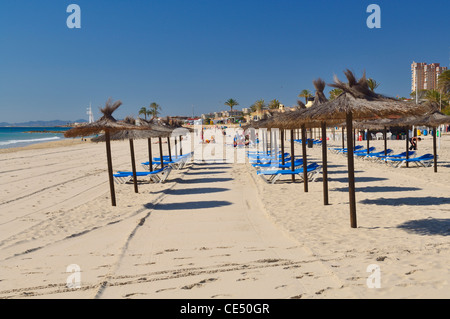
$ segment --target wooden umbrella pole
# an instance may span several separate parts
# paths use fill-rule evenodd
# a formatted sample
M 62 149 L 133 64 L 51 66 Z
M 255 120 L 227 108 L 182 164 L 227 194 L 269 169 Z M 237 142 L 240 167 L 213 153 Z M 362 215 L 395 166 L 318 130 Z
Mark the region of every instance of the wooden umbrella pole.
M 294 159 L 295 161 L 294 146 L 294 131 L 292 128 L 290 132 L 291 138 L 291 170 L 293 171 L 295 170 L 295 166 Z M 292 182 L 295 182 L 295 176 L 296 175 L 292 174 Z
M 280 136 L 281 142 L 281 153 L 282 159 L 283 171 L 284 169 L 285 160 L 284 153 L 284 131 L 282 128 L 281 131 Z
M 437 135 L 437 127 L 433 127 L 433 146 L 434 164 L 434 171 L 436 174 L 437 170 L 437 143 L 436 139 Z
M 370 132 L 371 131 L 367 130 L 367 155 L 369 155 L 370 139 Z
M 273 140 L 272 131 L 270 128 L 268 131 L 269 136 L 268 143 L 269 143 L 268 146 L 269 153 L 272 155 L 274 154 L 273 151 Z
M 110 134 L 109 130 L 105 130 L 105 136 L 106 148 L 107 158 L 108 174 L 109 178 L 110 190 L 112 206 L 116 206 L 116 201 L 113 176 L 112 162 L 111 153 L 110 138 Z
M 356 129 L 353 129 L 353 145 L 355 149 L 356 145 L 356 140 L 355 135 L 356 137 Z
M 182 152 L 182 137 L 181 134 L 179 138 L 180 150 L 180 156 L 183 155 Z
M 175 135 L 174 138 L 174 145 L 175 155 L 175 159 L 179 158 L 178 157 L 177 141 L 177 139 Z
M 153 170 L 153 166 L 152 151 L 151 138 L 148 138 L 148 148 L 149 160 L 149 164 L 150 172 L 154 171 Z
M 405 137 L 406 143 L 406 167 L 409 167 L 409 161 L 408 163 L 409 157 L 409 147 L 408 149 L 409 143 L 408 145 L 409 141 L 409 127 L 406 127 L 405 131 L 406 139 Z
M 352 139 L 351 134 L 347 136 L 347 142 L 348 154 L 347 158 L 348 162 L 348 174 L 349 192 L 350 214 L 350 218 L 351 228 L 356 228 L 357 226 L 356 209 L 355 188 L 354 165 L 354 156 Z M 352 131 L 352 114 L 350 111 L 346 116 L 347 131 Z
M 160 156 L 160 160 L 161 168 L 164 168 L 163 158 L 162 143 L 162 139 L 163 138 L 159 137 L 159 146 Z
M 138 193 L 137 179 L 136 168 L 134 150 L 134 146 L 133 139 L 129 139 L 130 149 L 131 157 L 132 171 L 133 175 L 133 179 L 134 189 L 135 193 Z
M 342 128 L 342 148 L 344 149 L 345 148 L 344 139 L 344 125 Z
M 383 133 L 384 137 L 384 153 L 386 157 L 387 155 L 387 129 L 385 125 L 384 127 Z
M 308 192 L 308 178 L 307 165 L 306 146 L 306 134 L 307 134 L 305 125 L 302 125 L 301 129 L 302 147 L 303 168 L 304 192 Z
M 322 147 L 322 166 L 323 180 L 323 191 L 324 205 L 329 205 L 328 188 L 328 183 L 327 162 L 327 148 L 326 127 L 326 122 L 322 122 L 321 125 Z
M 171 151 L 170 138 L 171 137 L 167 137 L 168 149 L 169 157 L 169 161 L 172 161 Z

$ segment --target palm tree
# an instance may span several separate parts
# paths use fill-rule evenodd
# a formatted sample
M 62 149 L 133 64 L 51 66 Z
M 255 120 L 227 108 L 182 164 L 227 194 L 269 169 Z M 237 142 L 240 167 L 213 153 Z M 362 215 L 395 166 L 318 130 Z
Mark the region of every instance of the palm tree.
M 445 94 L 446 94 L 450 93 L 450 70 L 446 70 L 439 75 L 438 80 L 438 87 L 441 92 Z
M 418 93 L 418 100 L 422 100 L 421 99 L 425 98 L 427 90 L 419 90 Z M 411 98 L 415 99 L 416 97 L 416 91 L 412 91 L 414 92 L 410 93 Z
M 239 105 L 239 103 L 235 100 L 231 98 L 229 99 L 225 102 L 225 105 L 229 106 L 231 111 L 233 110 L 233 107 Z
M 442 95 L 442 99 L 446 99 L 448 104 L 450 104 L 450 70 L 446 70 L 439 75 L 438 80 L 438 88 L 440 92 Z
M 254 105 L 255 106 L 255 110 L 258 112 L 262 111 L 263 110 L 265 106 L 265 102 L 264 99 L 262 99 L 257 101 L 256 101 Z
M 138 115 L 139 114 L 140 115 L 144 115 L 146 121 L 147 117 L 149 111 L 145 108 L 147 107 L 142 107 L 139 111 Z
M 158 111 L 162 109 L 161 108 L 157 103 L 153 102 L 152 102 L 149 107 L 150 109 L 148 113 L 148 115 L 152 115 L 152 117 L 158 117 L 156 116 L 161 113 Z
M 329 95 L 329 100 L 332 100 L 339 96 L 339 95 L 343 93 L 344 92 L 340 89 L 336 88 L 334 89 L 330 91 L 329 90 L 330 97 Z
M 308 101 L 308 98 L 313 97 L 313 96 L 309 90 L 303 89 L 305 90 L 302 90 L 298 96 L 299 97 L 303 97 L 305 98 L 305 102 L 307 105 Z
M 370 78 L 368 80 L 367 78 L 367 83 L 369 87 L 369 88 L 373 93 L 375 89 L 380 86 L 380 83 L 377 83 L 374 79 Z
M 278 109 L 280 108 L 280 104 L 281 104 L 277 99 L 273 99 L 273 100 L 269 102 L 269 109 Z

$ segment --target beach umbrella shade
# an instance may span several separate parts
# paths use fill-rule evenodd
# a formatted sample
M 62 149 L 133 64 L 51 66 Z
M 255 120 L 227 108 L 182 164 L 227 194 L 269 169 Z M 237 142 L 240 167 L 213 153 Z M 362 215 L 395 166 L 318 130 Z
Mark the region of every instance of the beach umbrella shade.
M 136 127 L 136 120 L 131 117 L 126 117 L 123 121 L 118 122 L 133 126 L 133 129 L 121 130 L 114 133 L 110 135 L 110 141 L 129 140 L 130 150 L 131 162 L 133 177 L 133 181 L 135 193 L 138 193 L 138 189 L 136 171 L 135 155 L 134 144 L 134 140 L 139 139 L 149 139 L 149 145 L 150 171 L 152 171 L 151 137 L 167 136 L 167 132 L 154 129 L 152 130 L 148 129 L 144 126 L 140 126 Z M 102 142 L 106 141 L 106 135 L 104 134 L 92 139 L 93 142 Z
M 378 94 L 370 90 L 368 84 L 365 74 L 358 80 L 349 69 L 344 72 L 349 83 L 343 83 L 336 77 L 330 86 L 336 88 L 341 89 L 342 93 L 335 99 L 322 104 L 315 108 L 310 108 L 305 115 L 305 120 L 313 122 L 318 121 L 327 121 L 331 119 L 339 121 L 346 120 L 347 132 L 353 132 L 353 119 L 371 119 L 375 117 L 381 118 L 386 117 L 426 114 L 430 109 L 429 105 L 425 104 L 416 104 L 409 102 L 401 101 Z M 347 134 L 347 156 L 349 192 L 350 212 L 350 224 L 352 228 L 357 228 L 355 188 L 354 168 L 353 139 L 352 134 Z
M 409 126 L 425 126 L 432 127 L 433 131 L 433 144 L 434 172 L 437 172 L 437 158 L 436 135 L 437 127 L 444 124 L 450 124 L 450 117 L 438 111 L 433 111 L 421 116 L 409 117 L 405 119 L 397 120 L 402 122 Z M 437 104 L 434 104 L 434 108 L 437 109 L 438 108 Z
M 114 102 L 109 98 L 105 105 L 105 107 L 100 109 L 101 113 L 103 114 L 101 118 L 95 122 L 73 128 L 65 132 L 64 135 L 66 138 L 70 138 L 82 136 L 87 136 L 104 133 L 105 137 L 106 147 L 107 161 L 109 181 L 112 206 L 116 206 L 116 202 L 114 185 L 112 164 L 110 138 L 111 134 L 123 130 L 133 130 L 137 127 L 124 123 L 118 122 L 111 114 L 123 103 L 119 101 Z
M 151 132 L 154 132 L 158 138 L 160 158 L 160 164 L 161 168 L 164 168 L 163 157 L 162 142 L 162 138 L 165 137 L 169 139 L 171 133 L 175 129 L 167 125 L 163 125 L 154 123 L 152 119 L 148 121 L 140 118 L 140 123 L 142 128 Z M 149 138 L 148 141 L 149 158 L 149 162 L 150 170 L 152 170 L 153 163 L 151 149 L 151 138 Z M 170 145 L 169 150 L 170 152 Z

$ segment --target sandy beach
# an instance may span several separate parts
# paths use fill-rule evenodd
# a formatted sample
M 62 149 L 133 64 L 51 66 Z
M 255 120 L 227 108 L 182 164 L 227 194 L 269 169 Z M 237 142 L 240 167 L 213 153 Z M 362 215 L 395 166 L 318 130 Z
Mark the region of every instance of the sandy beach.
M 449 298 L 450 228 L 450 160 L 450 135 L 444 135 L 440 143 L 438 173 L 430 167 L 393 168 L 384 164 L 355 159 L 358 229 L 350 228 L 347 181 L 347 160 L 345 156 L 328 152 L 330 205 L 324 206 L 322 200 L 322 178 L 309 185 L 309 193 L 304 193 L 302 182 L 293 183 L 287 177 L 272 185 L 265 183 L 248 163 L 207 163 L 195 161 L 183 169 L 173 170 L 165 183 L 150 183 L 144 178 L 139 183 L 139 193 L 134 192 L 132 184 L 116 185 L 117 207 L 111 206 L 106 169 L 105 145 L 74 140 L 0 152 L 0 298 L 162 298 L 166 299 L 225 298 L 247 299 L 260 298 L 278 299 L 373 298 Z M 114 171 L 131 169 L 128 141 L 112 143 Z M 136 140 L 135 145 L 137 164 L 148 160 L 147 140 Z M 368 287 L 370 265 L 377 265 L 381 277 L 379 289 Z M 418 154 L 432 153 L 432 141 L 430 136 L 423 138 L 418 147 Z M 321 163 L 321 147 L 307 148 L 308 160 Z M 405 151 L 405 141 L 389 141 L 387 146 L 397 153 Z M 80 285 L 68 288 L 68 278 L 74 278 L 74 268 Z M 379 151 L 383 150 L 383 140 L 370 141 Z M 153 156 L 159 155 L 159 145 L 153 142 Z M 301 145 L 295 144 L 295 154 L 301 154 Z M 330 146 L 341 146 L 340 142 L 329 141 Z M 167 155 L 167 143 L 162 148 Z

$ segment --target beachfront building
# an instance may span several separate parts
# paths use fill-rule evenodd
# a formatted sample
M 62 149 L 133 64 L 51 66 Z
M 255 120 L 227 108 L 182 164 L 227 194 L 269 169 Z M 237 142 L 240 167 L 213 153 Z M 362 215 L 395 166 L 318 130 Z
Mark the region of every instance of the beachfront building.
M 418 89 L 419 90 L 436 90 L 437 86 L 438 78 L 440 74 L 449 68 L 441 66 L 439 63 L 430 63 L 432 64 L 413 62 L 411 65 L 411 91 L 414 92 Z
M 235 110 L 229 110 L 227 111 L 214 112 L 203 114 L 201 116 L 202 121 L 203 119 L 203 124 L 207 125 L 210 124 L 225 124 L 236 123 L 244 118 L 244 113 L 243 111 Z

